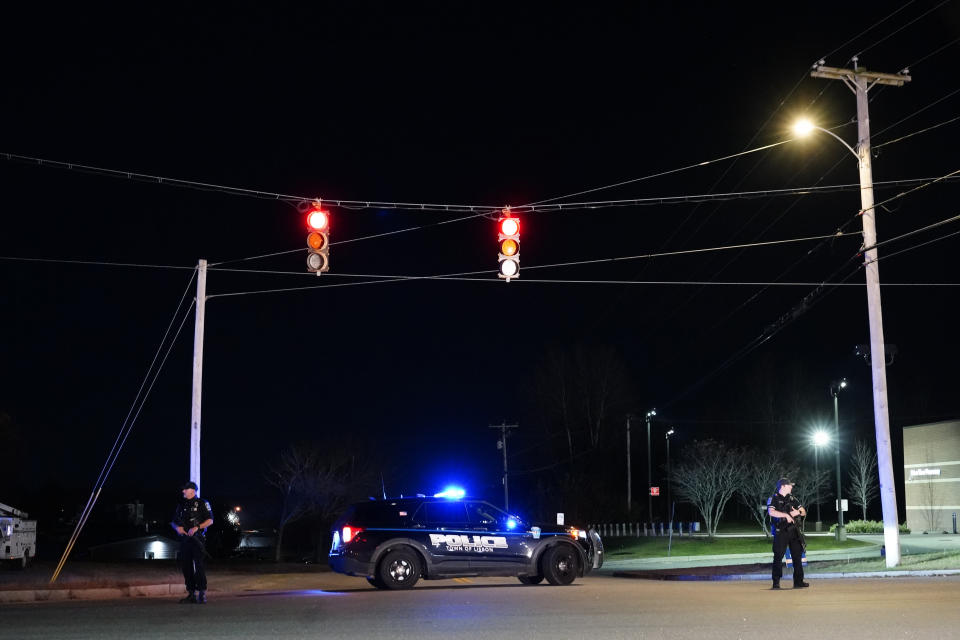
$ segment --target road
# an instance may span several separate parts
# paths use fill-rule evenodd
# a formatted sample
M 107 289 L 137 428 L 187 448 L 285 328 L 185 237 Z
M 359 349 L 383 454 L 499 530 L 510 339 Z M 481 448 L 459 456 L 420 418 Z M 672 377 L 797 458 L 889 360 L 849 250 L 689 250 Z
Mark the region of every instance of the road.
M 208 605 L 179 605 L 171 598 L 0 605 L 0 638 L 34 639 L 63 638 L 169 638 L 173 637 L 228 638 L 381 638 L 400 639 L 439 638 L 758 638 L 802 636 L 850 638 L 953 637 L 960 626 L 960 577 L 812 581 L 811 589 L 771 591 L 767 582 L 668 582 L 598 576 L 585 578 L 568 587 L 524 586 L 512 579 L 465 579 L 421 583 L 411 592 L 378 592 L 363 581 L 329 574 L 318 579 L 317 590 L 212 596 Z M 784 634 L 784 624 L 793 628 Z

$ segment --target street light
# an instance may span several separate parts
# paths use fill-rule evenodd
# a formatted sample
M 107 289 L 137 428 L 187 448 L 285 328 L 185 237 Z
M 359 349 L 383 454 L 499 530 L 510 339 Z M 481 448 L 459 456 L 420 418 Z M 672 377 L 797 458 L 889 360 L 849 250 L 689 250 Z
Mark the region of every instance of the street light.
M 846 537 L 843 517 L 841 483 L 840 454 L 839 420 L 838 415 L 838 396 L 841 389 L 847 388 L 847 380 L 844 378 L 840 380 L 832 382 L 830 386 L 830 393 L 834 399 L 835 445 L 837 489 L 837 508 L 838 516 L 836 538 L 839 541 L 844 541 Z
M 815 524 L 815 530 L 819 533 L 822 529 L 822 524 L 820 506 L 820 496 L 819 487 L 820 489 L 819 476 L 818 457 L 820 447 L 829 443 L 830 437 L 828 433 L 821 429 L 819 429 L 813 433 L 813 439 L 815 458 L 816 499 L 817 513 L 817 520 Z
M 667 471 L 667 502 L 668 518 L 670 522 L 671 530 L 672 528 L 672 518 L 671 507 L 672 503 L 671 498 L 671 475 L 670 442 L 670 436 L 675 433 L 675 429 L 671 428 L 665 433 L 666 447 Z

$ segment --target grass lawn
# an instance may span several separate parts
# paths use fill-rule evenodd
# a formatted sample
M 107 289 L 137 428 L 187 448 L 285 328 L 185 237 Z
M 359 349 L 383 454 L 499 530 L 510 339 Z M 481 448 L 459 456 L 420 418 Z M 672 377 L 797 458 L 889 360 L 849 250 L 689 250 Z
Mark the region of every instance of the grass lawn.
M 818 562 L 810 569 L 810 573 L 825 572 L 860 572 L 908 570 L 927 570 L 960 569 L 960 552 L 954 551 L 941 552 L 901 556 L 901 563 L 895 568 L 887 569 L 884 558 L 854 560 L 847 562 L 842 561 L 830 562 Z
M 758 537 L 728 538 L 685 538 L 674 537 L 670 556 L 691 556 L 760 553 L 772 552 L 772 539 Z M 640 558 L 666 557 L 668 550 L 668 537 L 608 537 L 603 540 L 606 555 L 609 560 Z M 868 543 L 849 539 L 843 542 L 838 542 L 832 537 L 807 537 L 807 550 L 850 549 L 872 546 Z

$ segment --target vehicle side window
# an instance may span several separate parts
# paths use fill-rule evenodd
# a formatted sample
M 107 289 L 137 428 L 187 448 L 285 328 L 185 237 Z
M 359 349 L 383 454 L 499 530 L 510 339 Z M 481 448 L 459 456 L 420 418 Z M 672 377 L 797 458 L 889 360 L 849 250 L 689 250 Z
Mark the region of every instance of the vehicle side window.
M 416 518 L 418 522 L 434 525 L 466 525 L 468 521 L 466 511 L 464 504 L 458 501 L 446 502 L 424 503 L 418 512 Z
M 471 524 L 474 525 L 484 526 L 497 525 L 503 515 L 502 513 L 492 507 L 488 504 L 480 502 L 471 502 L 466 505 Z

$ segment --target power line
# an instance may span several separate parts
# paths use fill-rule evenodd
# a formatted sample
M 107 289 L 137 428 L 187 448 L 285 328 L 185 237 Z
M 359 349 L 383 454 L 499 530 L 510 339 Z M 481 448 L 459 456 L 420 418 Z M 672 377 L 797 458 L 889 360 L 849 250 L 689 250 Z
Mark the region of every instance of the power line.
M 960 89 L 955 89 L 944 96 L 916 110 L 910 114 L 879 131 L 873 136 L 879 136 L 909 119 L 921 113 L 960 92 Z
M 851 58 L 860 56 L 874 47 L 915 23 L 940 7 L 952 1 L 950 0 L 943 0 L 943 1 L 923 13 L 877 41 L 865 48 L 859 51 L 856 55 Z
M 134 263 L 116 262 L 88 260 L 61 259 L 51 258 L 23 257 L 13 256 L 0 256 L 0 260 L 9 261 L 62 264 L 69 264 L 118 267 L 139 268 L 165 269 L 180 270 L 195 270 L 196 266 L 184 266 Z
M 877 27 L 907 7 L 914 2 L 914 0 L 910 0 L 880 20 L 839 46 L 829 53 L 821 57 L 821 59 L 825 59 L 831 56 L 859 38 Z
M 907 65 L 907 68 L 912 68 L 925 61 L 931 57 L 941 52 L 947 48 L 951 46 L 960 42 L 960 37 L 958 37 L 919 59 L 911 64 Z
M 960 116 L 958 116 L 940 123 L 903 136 L 887 142 L 872 146 L 872 150 L 874 150 L 892 144 L 932 130 L 951 123 L 960 120 Z

